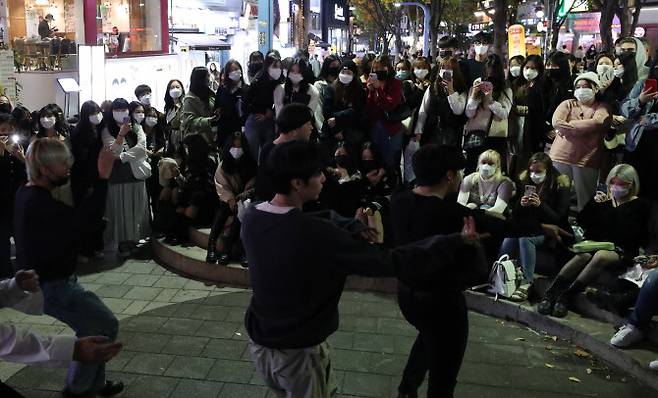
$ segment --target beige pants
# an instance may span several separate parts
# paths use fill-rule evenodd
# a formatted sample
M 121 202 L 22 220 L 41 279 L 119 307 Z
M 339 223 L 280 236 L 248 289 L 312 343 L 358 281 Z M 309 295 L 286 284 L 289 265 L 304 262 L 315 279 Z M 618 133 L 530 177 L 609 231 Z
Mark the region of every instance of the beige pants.
M 327 342 L 311 347 L 303 349 L 290 349 L 282 350 L 269 348 L 250 342 L 249 348 L 254 365 L 268 387 L 270 387 L 277 396 L 283 398 L 327 398 L 333 395 L 335 391 L 329 356 L 329 346 Z

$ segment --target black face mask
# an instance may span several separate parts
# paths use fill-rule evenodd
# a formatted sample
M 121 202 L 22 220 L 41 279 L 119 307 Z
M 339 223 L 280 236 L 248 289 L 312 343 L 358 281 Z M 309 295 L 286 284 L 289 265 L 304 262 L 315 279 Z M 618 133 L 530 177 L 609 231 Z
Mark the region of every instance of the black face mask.
M 376 161 L 372 160 L 363 160 L 362 163 L 363 170 L 366 174 L 374 170 L 378 169 L 378 167 Z
M 452 56 L 453 55 L 453 51 L 449 50 L 440 50 L 439 53 L 439 57 L 443 59 L 443 58 L 447 58 Z
M 334 66 L 336 67 L 330 67 L 328 70 L 329 75 L 334 77 L 338 77 L 341 68 L 338 66 Z
M 8 103 L 2 103 L 4 104 L 0 104 L 0 113 L 7 113 L 7 114 L 12 112 L 12 105 Z
M 373 72 L 377 74 L 377 79 L 381 81 L 384 81 L 388 79 L 388 71 L 376 71 L 378 72 Z
M 349 157 L 346 155 L 339 155 L 334 157 L 335 162 L 338 167 L 347 168 L 349 164 Z
M 248 74 L 252 76 L 259 72 L 262 68 L 263 64 L 261 63 L 250 63 L 248 67 Z
M 563 75 L 561 70 L 559 69 L 547 69 L 546 72 L 548 77 L 553 80 L 559 80 L 563 78 Z
M 69 176 L 68 175 L 64 177 L 58 177 L 54 179 L 50 179 L 50 182 L 53 187 L 60 187 L 67 184 L 69 180 Z

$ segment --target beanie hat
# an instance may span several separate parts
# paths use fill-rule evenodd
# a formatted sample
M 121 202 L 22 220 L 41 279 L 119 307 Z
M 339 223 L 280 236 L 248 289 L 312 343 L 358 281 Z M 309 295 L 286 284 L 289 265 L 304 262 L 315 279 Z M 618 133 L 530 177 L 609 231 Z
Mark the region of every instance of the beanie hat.
M 595 72 L 588 71 L 578 75 L 575 79 L 574 82 L 574 86 L 576 85 L 578 81 L 582 80 L 586 80 L 590 81 L 593 85 L 595 85 L 597 89 L 601 86 L 600 80 L 598 76 Z

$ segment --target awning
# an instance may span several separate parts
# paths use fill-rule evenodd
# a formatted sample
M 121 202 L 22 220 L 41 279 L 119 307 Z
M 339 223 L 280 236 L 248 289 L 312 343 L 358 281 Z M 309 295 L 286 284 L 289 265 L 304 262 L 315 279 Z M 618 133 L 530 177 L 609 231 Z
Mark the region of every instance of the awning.
M 173 39 L 177 42 L 179 46 L 189 46 L 191 50 L 215 51 L 224 50 L 228 50 L 232 47 L 217 36 L 197 33 L 191 33 L 189 34 L 183 33 L 174 34 Z

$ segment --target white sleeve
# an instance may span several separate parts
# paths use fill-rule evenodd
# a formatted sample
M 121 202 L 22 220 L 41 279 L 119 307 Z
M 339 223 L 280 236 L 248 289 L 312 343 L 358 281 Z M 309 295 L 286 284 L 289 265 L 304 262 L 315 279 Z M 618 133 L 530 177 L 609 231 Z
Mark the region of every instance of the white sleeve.
M 284 89 L 284 85 L 282 84 L 278 84 L 274 89 L 273 93 L 273 97 L 275 110 L 275 116 L 279 117 L 278 116 L 283 106 Z
M 469 192 L 465 192 L 460 190 L 458 196 L 457 202 L 462 205 L 465 206 L 468 204 L 468 200 L 470 196 L 470 194 Z
M 118 157 L 123 150 L 123 144 L 120 145 L 116 143 L 116 139 L 110 134 L 108 129 L 104 128 L 101 134 L 101 138 L 104 146 L 108 147 L 113 154 Z
M 494 115 L 500 119 L 507 119 L 512 105 L 511 97 L 513 95 L 510 89 L 506 89 L 500 101 L 495 101 L 488 107 Z
M 76 340 L 76 336 L 61 336 L 43 337 L 29 331 L 17 329 L 14 325 L 8 325 L 0 324 L 0 359 L 10 362 L 29 364 L 37 363 L 41 365 L 57 367 L 63 367 L 68 366 L 72 359 Z
M 315 114 L 316 111 L 319 105 L 319 91 L 316 89 L 314 85 L 309 85 L 309 89 L 308 89 L 307 93 L 310 97 L 309 103 L 308 105 L 312 113 Z
M 6 279 L 0 280 L 0 308 L 5 307 L 12 307 L 17 304 L 24 299 L 30 295 L 23 291 L 17 284 L 15 278 L 10 279 Z
M 493 212 L 500 214 L 503 214 L 507 207 L 507 202 L 498 196 L 493 207 L 489 208 L 488 211 Z
M 454 115 L 460 115 L 464 112 L 468 98 L 466 93 L 461 93 L 455 92 L 446 98 Z
M 466 115 L 469 119 L 474 117 L 477 113 L 478 107 L 480 103 L 480 101 L 476 99 L 471 98 L 469 94 L 467 105 L 466 103 L 465 112 Z
M 423 134 L 424 125 L 426 122 L 428 114 L 427 114 L 430 102 L 431 90 L 428 86 L 425 92 L 420 106 L 419 111 L 416 122 L 416 125 L 414 133 L 416 135 Z
M 124 163 L 135 161 L 141 161 L 147 156 L 146 151 L 146 137 L 144 131 L 139 125 L 136 132 L 137 138 L 137 143 L 135 146 L 124 151 L 119 155 L 121 161 Z

